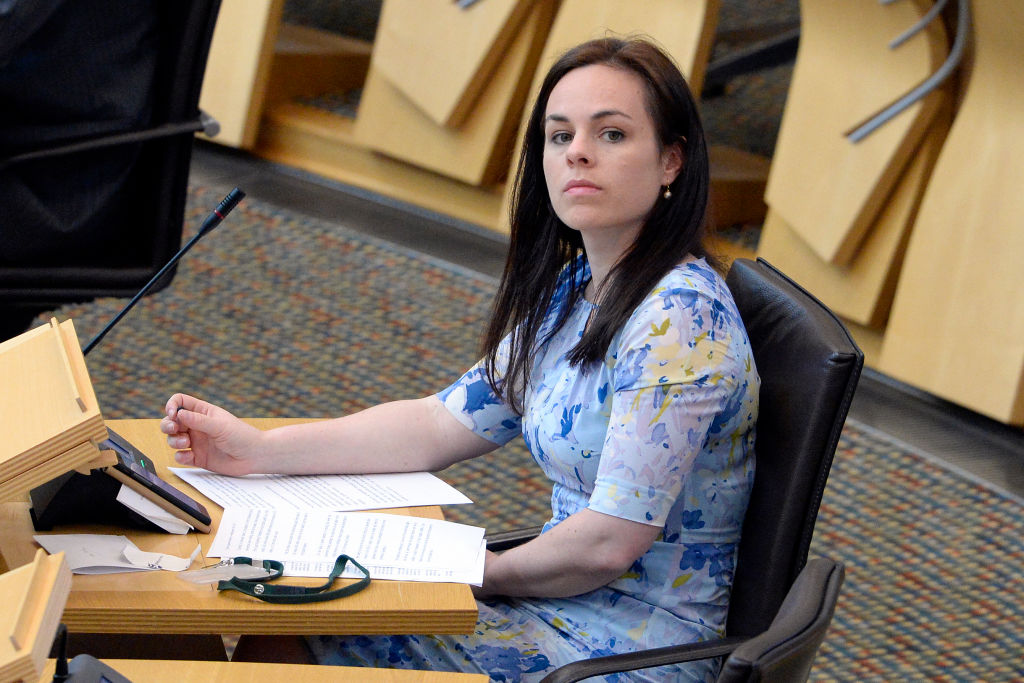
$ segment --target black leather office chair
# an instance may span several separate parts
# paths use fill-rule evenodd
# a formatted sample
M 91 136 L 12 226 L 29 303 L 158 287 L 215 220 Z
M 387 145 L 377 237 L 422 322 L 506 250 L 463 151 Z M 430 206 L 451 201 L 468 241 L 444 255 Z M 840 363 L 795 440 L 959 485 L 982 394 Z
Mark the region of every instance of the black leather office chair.
M 198 110 L 199 97 L 220 0 L 164 0 L 146 5 L 145 26 L 128 40 L 145 39 L 145 48 L 119 47 L 146 66 L 138 82 L 125 86 L 132 97 L 144 98 L 132 116 L 109 114 L 99 105 L 82 104 L 81 110 L 93 109 L 96 117 L 111 116 L 111 120 L 76 121 L 70 113 L 72 97 L 89 97 L 88 86 L 71 88 L 62 110 L 61 83 L 75 85 L 77 73 L 101 81 L 106 67 L 97 55 L 104 49 L 102 33 L 97 27 L 79 25 L 87 12 L 123 12 L 120 4 L 76 1 L 57 8 L 40 29 L 35 43 L 26 47 L 25 65 L 58 51 L 65 68 L 43 70 L 54 75 L 47 105 L 39 97 L 27 99 L 35 109 L 9 115 L 25 133 L 8 130 L 0 149 L 0 181 L 25 190 L 13 196 L 40 207 L 37 215 L 46 216 L 48 229 L 33 225 L 28 210 L 0 219 L 9 258 L 0 248 L 0 324 L 1 340 L 26 328 L 36 314 L 67 302 L 84 301 L 101 296 L 131 296 L 154 276 L 180 246 L 194 131 L 216 134 L 218 123 Z M 67 217 L 71 184 L 83 194 L 75 198 L 86 212 L 94 195 L 106 212 L 78 235 Z M 11 65 L 3 81 L 8 91 L 16 93 L 27 66 Z M 116 192 L 100 186 L 100 178 L 116 166 Z M 73 48 L 52 34 L 59 28 L 74 36 Z M 118 103 L 116 79 L 102 95 Z M 153 290 L 170 283 L 172 271 Z M 65 196 L 60 195 L 64 183 L 70 186 Z M 36 135 L 42 142 L 26 146 Z M 81 66 L 72 51 L 81 52 Z M 24 83 L 29 91 L 40 84 Z
M 725 638 L 569 663 L 543 680 L 549 683 L 574 681 L 602 674 L 727 655 L 743 643 L 770 631 L 774 619 L 781 618 L 780 607 L 806 562 L 818 510 L 836 448 L 863 365 L 863 355 L 843 324 L 827 307 L 764 260 L 737 259 L 726 278 L 748 332 L 757 368 L 762 380 L 755 447 L 756 474 L 740 544 Z M 529 539 L 536 530 L 489 536 L 488 547 L 500 551 Z
M 795 581 L 768 630 L 743 643 L 732 652 L 725 661 L 718 677 L 718 683 L 771 682 L 788 683 L 807 680 L 814 660 L 833 616 L 845 570 L 842 564 L 826 558 L 814 558 L 807 563 Z

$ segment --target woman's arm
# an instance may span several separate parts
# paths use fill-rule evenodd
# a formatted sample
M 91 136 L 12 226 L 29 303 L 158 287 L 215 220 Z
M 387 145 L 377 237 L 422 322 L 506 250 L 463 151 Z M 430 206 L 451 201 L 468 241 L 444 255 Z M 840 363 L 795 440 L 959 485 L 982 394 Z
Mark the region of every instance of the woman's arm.
M 475 434 L 456 420 L 435 396 L 383 404 L 344 417 L 260 431 L 221 408 L 187 395 L 177 394 L 168 401 L 160 429 L 168 435 L 168 445 L 180 451 L 175 455 L 178 462 L 236 476 L 252 473 L 310 474 L 317 473 L 378 473 L 440 470 L 456 462 L 480 455 L 496 448 L 496 444 Z
M 645 554 L 662 531 L 661 527 L 625 520 L 585 508 L 529 542 L 500 554 L 487 552 L 483 586 L 473 590 L 478 599 L 494 595 L 529 597 L 563 597 L 581 594 L 607 584 L 627 571 L 636 559 Z

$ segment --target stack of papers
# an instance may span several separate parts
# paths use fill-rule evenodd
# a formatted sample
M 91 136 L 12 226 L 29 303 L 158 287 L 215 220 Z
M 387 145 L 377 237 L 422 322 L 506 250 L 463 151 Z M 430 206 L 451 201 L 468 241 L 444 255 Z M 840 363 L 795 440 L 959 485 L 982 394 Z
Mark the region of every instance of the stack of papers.
M 457 582 L 478 585 L 482 583 L 485 548 L 484 529 L 440 520 L 381 513 L 306 511 L 287 511 L 228 508 L 224 513 L 208 555 L 216 557 L 245 556 L 260 560 L 273 559 L 283 562 L 285 576 L 325 577 L 329 575 L 339 554 L 346 554 L 363 565 L 374 579 Z M 361 577 L 361 572 L 348 566 L 342 576 Z
M 171 467 L 171 471 L 224 508 L 318 510 L 345 511 L 428 505 L 467 504 L 473 502 L 460 492 L 432 474 L 425 472 L 365 475 L 252 475 L 233 477 L 214 473 L 204 469 Z
M 430 472 L 371 475 L 257 475 L 231 477 L 193 468 L 170 468 L 177 475 L 225 509 L 208 555 L 221 558 L 244 556 L 259 560 L 272 559 L 282 562 L 287 576 L 328 577 L 339 554 L 346 554 L 368 569 L 373 579 L 450 582 L 481 585 L 485 555 L 484 528 L 425 518 L 356 511 L 379 508 L 471 503 L 469 499 Z M 360 577 L 358 570 L 347 568 L 344 576 Z

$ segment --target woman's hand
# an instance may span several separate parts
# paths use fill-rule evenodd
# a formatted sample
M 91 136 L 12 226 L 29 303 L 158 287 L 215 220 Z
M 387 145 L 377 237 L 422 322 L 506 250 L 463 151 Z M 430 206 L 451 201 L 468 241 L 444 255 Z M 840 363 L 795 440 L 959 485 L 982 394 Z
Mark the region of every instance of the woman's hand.
M 165 405 L 166 416 L 161 420 L 160 430 L 167 435 L 167 443 L 177 450 L 174 457 L 179 464 L 193 465 L 216 472 L 233 476 L 239 476 L 258 471 L 256 461 L 263 432 L 239 419 L 224 409 L 186 394 L 174 394 Z

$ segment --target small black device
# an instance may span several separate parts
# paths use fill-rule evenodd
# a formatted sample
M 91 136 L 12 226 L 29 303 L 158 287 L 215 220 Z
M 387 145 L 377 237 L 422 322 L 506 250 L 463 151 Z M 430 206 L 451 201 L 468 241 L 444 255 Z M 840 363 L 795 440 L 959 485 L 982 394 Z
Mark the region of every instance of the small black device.
M 100 444 L 101 448 L 113 450 L 119 459 L 117 465 L 100 469 L 173 515 L 187 522 L 199 531 L 209 534 L 211 521 L 210 515 L 204 506 L 159 477 L 151 459 L 108 427 L 108 439 Z
M 67 628 L 62 622 L 58 628 L 53 648 L 56 661 L 52 683 L 133 683 L 108 665 L 88 654 L 78 654 L 69 663 L 67 659 Z
M 159 477 L 150 458 L 108 427 L 108 437 L 99 448 L 113 450 L 117 456 L 117 464 L 92 470 L 91 474 L 86 475 L 72 470 L 30 491 L 32 506 L 30 512 L 34 528 L 38 531 L 49 531 L 59 525 L 94 523 L 141 528 L 157 531 L 164 529 L 115 500 L 123 483 L 174 516 L 192 525 L 198 531 L 208 534 L 211 530 L 211 517 L 204 506 Z

